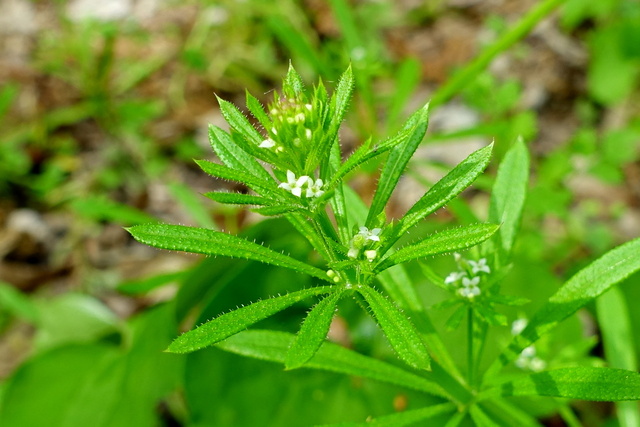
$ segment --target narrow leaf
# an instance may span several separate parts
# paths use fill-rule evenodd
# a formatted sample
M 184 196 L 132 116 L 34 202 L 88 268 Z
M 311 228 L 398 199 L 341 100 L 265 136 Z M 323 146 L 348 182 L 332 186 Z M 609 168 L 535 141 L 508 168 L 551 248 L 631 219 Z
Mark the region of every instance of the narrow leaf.
M 596 401 L 611 401 L 640 400 L 640 373 L 621 369 L 590 367 L 574 367 L 529 374 L 512 381 L 505 383 L 481 393 L 479 398 L 489 398 L 498 394 L 502 396 L 547 396 Z
M 433 234 L 422 240 L 418 243 L 404 247 L 381 260 L 379 264 L 374 268 L 374 272 L 379 272 L 394 265 L 415 259 L 459 250 L 471 247 L 489 238 L 497 231 L 499 227 L 493 224 L 477 224 L 469 226 L 451 229 Z
M 290 62 L 287 73 L 283 81 L 283 89 L 286 95 L 292 97 L 304 91 L 304 84 L 302 79 Z
M 428 104 L 414 115 L 417 121 L 417 123 L 410 137 L 392 150 L 383 168 L 379 181 L 368 215 L 366 222 L 366 226 L 371 227 L 373 222 L 379 214 L 383 211 L 410 159 L 421 142 L 426 132 L 428 125 Z
M 498 169 L 496 180 L 493 186 L 489 212 L 489 222 L 501 224 L 499 232 L 502 250 L 505 254 L 509 254 L 515 240 L 526 195 L 529 172 L 529 157 L 527 149 L 521 137 L 506 154 Z
M 324 138 L 313 148 L 306 161 L 305 169 L 310 170 L 322 159 L 328 157 L 331 147 L 335 141 L 341 124 L 347 111 L 354 87 L 354 80 L 352 71 L 350 65 L 342 75 L 337 87 L 331 99 L 331 115 L 329 125 Z
M 221 129 L 212 125 L 209 128 L 209 137 L 212 148 L 224 164 L 233 169 L 236 169 L 259 177 L 268 182 L 272 181 L 271 175 L 256 161 L 255 157 L 238 146 L 231 136 Z
M 382 330 L 383 330 L 392 347 L 401 359 L 414 368 L 426 370 L 430 370 L 430 358 L 427 350 L 420 336 L 412 323 L 386 298 L 376 291 L 367 286 L 360 285 L 355 288 L 366 300 Z
M 469 186 L 482 172 L 486 167 L 489 162 L 492 152 L 493 144 L 492 144 L 473 153 L 453 169 L 444 177 L 439 181 L 419 200 L 414 205 L 400 221 L 396 226 L 395 237 L 399 237 L 425 217 L 439 209 Z
M 469 413 L 476 427 L 500 427 L 500 425 L 494 421 L 477 405 L 471 405 L 469 409 Z
M 325 280 L 329 280 L 324 271 L 283 254 L 274 251 L 263 246 L 232 235 L 207 229 L 174 225 L 161 224 L 157 225 L 151 224 L 131 227 L 127 229 L 136 240 L 148 245 L 163 249 L 182 251 L 210 255 L 217 255 L 249 259 L 287 268 Z
M 285 362 L 286 369 L 294 369 L 299 367 L 306 363 L 318 350 L 326 338 L 330 325 L 335 313 L 336 305 L 344 293 L 339 290 L 321 300 L 309 313 L 305 319 L 300 330 L 288 352 Z
M 617 285 L 596 300 L 598 324 L 601 330 L 606 357 L 610 367 L 638 371 L 638 365 L 635 352 L 633 328 L 624 294 Z M 618 418 L 621 427 L 640 427 L 640 413 L 636 402 L 617 402 L 616 406 Z
M 257 192 L 272 194 L 275 186 L 270 182 L 263 180 L 256 176 L 229 167 L 205 160 L 197 160 L 195 161 L 203 171 L 212 176 L 232 181 L 243 183 L 255 190 Z
M 326 286 L 306 289 L 282 296 L 260 301 L 229 312 L 203 324 L 194 329 L 183 334 L 172 342 L 166 351 L 174 353 L 188 353 L 209 346 L 225 339 L 245 329 L 249 326 L 274 314 L 308 297 L 331 292 L 332 287 Z
M 457 409 L 454 403 L 443 403 L 436 405 L 430 406 L 418 409 L 410 410 L 370 419 L 362 423 L 341 423 L 328 425 L 325 427 L 367 427 L 371 426 L 382 427 L 398 427 L 414 425 L 419 422 L 424 423 L 437 416 L 448 413 L 452 413 Z
M 249 205 L 265 205 L 270 204 L 275 202 L 268 199 L 258 196 L 246 194 L 229 192 L 208 192 L 203 194 L 204 196 L 219 203 L 226 204 Z
M 231 103 L 216 96 L 219 103 L 222 115 L 232 128 L 239 132 L 243 136 L 247 139 L 249 143 L 253 143 L 256 147 L 262 142 L 263 138 L 261 134 L 254 128 L 244 114 L 241 113 L 236 106 Z
M 564 284 L 532 318 L 525 329 L 519 335 L 515 336 L 511 343 L 495 361 L 490 367 L 486 375 L 488 379 L 494 377 L 501 367 L 516 359 L 523 349 L 529 346 L 555 327 L 562 321 L 618 283 L 640 269 L 640 260 L 637 255 L 640 251 L 640 239 L 635 239 L 620 246 L 610 251 L 580 271 Z
M 299 206 L 291 205 L 275 205 L 273 206 L 264 206 L 256 208 L 251 209 L 252 211 L 264 216 L 277 216 L 286 214 L 294 212 L 303 211 Z
M 252 95 L 247 91 L 246 94 L 246 102 L 247 108 L 251 113 L 260 123 L 264 129 L 271 129 L 273 125 L 272 122 L 259 100 Z
M 388 363 L 366 356 L 332 343 L 324 342 L 314 357 L 309 360 L 305 367 L 367 378 L 424 392 L 437 396 L 445 397 L 449 394 L 436 383 L 428 379 Z M 291 346 L 295 336 L 289 333 L 284 332 L 260 330 L 247 330 L 233 336 L 216 345 L 227 351 L 258 359 L 281 363 L 284 363 L 288 350 Z

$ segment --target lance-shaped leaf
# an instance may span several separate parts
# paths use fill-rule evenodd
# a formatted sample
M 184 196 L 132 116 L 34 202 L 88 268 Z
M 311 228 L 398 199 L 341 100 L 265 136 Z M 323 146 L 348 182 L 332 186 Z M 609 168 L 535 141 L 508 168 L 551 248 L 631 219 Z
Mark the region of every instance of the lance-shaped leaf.
M 288 69 L 287 73 L 283 81 L 283 90 L 286 96 L 291 97 L 295 97 L 295 95 L 302 93 L 304 90 L 304 82 L 299 74 L 290 63 Z
M 488 398 L 496 395 L 507 396 L 547 396 L 596 401 L 611 401 L 640 400 L 640 373 L 621 369 L 593 367 L 572 367 L 530 374 L 497 386 L 480 393 L 480 399 Z
M 336 310 L 336 305 L 343 295 L 343 291 L 339 290 L 321 300 L 308 314 L 303 323 L 300 330 L 288 352 L 285 362 L 286 369 L 294 369 L 299 367 L 306 363 L 318 350 L 326 338 L 330 325 Z
M 216 97 L 219 103 L 222 115 L 230 126 L 246 138 L 248 142 L 254 144 L 254 146 L 258 146 L 262 142 L 263 138 L 261 134 L 254 128 L 246 117 L 231 103 L 218 97 Z
M 315 355 L 305 364 L 305 368 L 309 368 L 368 378 L 390 384 L 397 385 L 431 394 L 436 396 L 447 397 L 448 393 L 436 382 L 385 362 L 366 356 L 332 343 L 325 341 Z M 288 350 L 291 346 L 295 336 L 285 332 L 260 330 L 247 330 L 233 336 L 217 344 L 218 347 L 230 352 L 273 362 L 284 363 Z
M 492 191 L 491 201 L 489 211 L 489 222 L 501 224 L 499 233 L 502 251 L 506 254 L 510 253 L 515 239 L 526 195 L 529 172 L 529 157 L 527 149 L 522 138 L 518 138 L 513 147 L 509 150 L 500 164 Z
M 305 212 L 300 206 L 292 205 L 274 205 L 272 206 L 264 206 L 251 209 L 252 211 L 264 216 L 278 216 L 290 213 L 297 212 Z
M 305 289 L 282 296 L 253 303 L 217 317 L 181 335 L 173 341 L 166 351 L 173 353 L 188 353 L 217 343 L 278 312 L 308 297 L 331 292 L 332 286 L 323 286 L 321 287 Z
M 306 160 L 305 169 L 312 170 L 316 164 L 320 163 L 321 159 L 328 157 L 330 152 L 331 147 L 336 139 L 340 126 L 348 109 L 350 99 L 353 93 L 354 85 L 354 77 L 350 66 L 342 75 L 338 83 L 338 85 L 331 99 L 330 122 L 323 138 L 312 150 Z
M 526 327 L 520 334 L 515 336 L 510 344 L 489 368 L 486 374 L 486 378 L 493 378 L 502 366 L 517 358 L 524 348 L 529 346 L 555 327 L 562 321 L 615 285 L 640 269 L 640 239 L 635 239 L 620 246 L 610 251 L 580 271 L 564 284 L 532 318 Z
M 258 196 L 246 194 L 230 192 L 208 192 L 203 194 L 204 196 L 219 203 L 225 204 L 246 205 L 269 205 L 275 203 L 274 201 Z
M 477 405 L 471 405 L 469 409 L 469 413 L 476 427 L 500 427 L 501 425 L 493 420 Z
M 174 353 L 188 353 L 209 346 L 225 339 L 245 329 L 249 326 L 274 314 L 308 297 L 331 292 L 332 286 L 305 289 L 282 296 L 256 302 L 224 314 L 195 328 L 181 335 L 172 342 L 166 351 Z
M 414 368 L 426 370 L 430 370 L 430 358 L 427 349 L 415 327 L 405 315 L 386 298 L 376 291 L 368 286 L 359 285 L 355 288 L 365 299 L 372 311 L 372 312 L 392 347 L 401 359 Z
M 394 265 L 416 259 L 455 251 L 471 247 L 489 238 L 498 230 L 499 226 L 492 224 L 476 224 L 474 225 L 451 229 L 433 234 L 415 244 L 403 247 L 396 252 L 382 259 L 378 265 L 374 268 L 374 272 L 380 272 Z
M 389 240 L 388 245 L 392 244 L 409 229 L 415 225 L 421 220 L 446 204 L 470 185 L 482 172 L 486 167 L 489 162 L 492 152 L 493 144 L 490 145 L 474 152 L 459 164 L 440 180 L 420 199 L 414 205 L 397 224 L 394 228 L 394 234 L 395 238 Z
M 224 179 L 243 183 L 258 192 L 270 194 L 274 193 L 274 187 L 273 183 L 259 178 L 251 174 L 209 161 L 203 160 L 196 160 L 196 162 L 203 171 L 212 176 Z
M 324 271 L 285 255 L 239 237 L 212 230 L 185 226 L 161 224 L 157 225 L 150 224 L 131 227 L 127 229 L 136 240 L 148 245 L 163 249 L 182 251 L 210 255 L 217 255 L 249 259 L 287 268 L 319 278 L 323 280 L 330 281 Z
M 270 129 L 273 127 L 273 123 L 264 109 L 262 105 L 259 100 L 252 95 L 247 91 L 246 94 L 246 104 L 247 108 L 251 113 L 260 123 L 264 129 Z
M 230 135 L 218 127 L 211 125 L 209 128 L 209 137 L 212 148 L 224 164 L 233 169 L 244 171 L 245 173 L 254 175 L 261 178 L 265 181 L 270 182 L 274 180 L 271 176 L 256 160 L 256 158 L 237 145 Z
M 366 221 L 366 226 L 371 227 L 378 216 L 383 211 L 410 159 L 421 142 L 426 132 L 428 125 L 428 104 L 413 115 L 411 120 L 407 124 L 413 131 L 409 137 L 402 143 L 398 145 L 391 151 L 382 171 Z
M 418 409 L 410 410 L 374 418 L 368 418 L 367 421 L 360 423 L 342 423 L 326 425 L 321 427 L 392 427 L 415 426 L 419 421 L 423 425 L 433 425 L 426 422 L 437 416 L 448 413 L 453 413 L 456 409 L 455 403 L 443 403 L 436 405 L 430 406 Z

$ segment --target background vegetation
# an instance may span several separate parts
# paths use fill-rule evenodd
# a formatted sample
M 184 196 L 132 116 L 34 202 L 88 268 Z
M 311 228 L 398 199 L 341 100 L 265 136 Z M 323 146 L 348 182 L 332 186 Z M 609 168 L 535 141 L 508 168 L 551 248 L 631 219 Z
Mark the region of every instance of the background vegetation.
M 215 204 L 198 194 L 222 187 L 243 192 L 228 182 L 216 182 L 198 170 L 193 158 L 213 158 L 206 138 L 208 123 L 224 126 L 214 94 L 243 106 L 245 88 L 267 103 L 291 61 L 309 84 L 321 77 L 329 88 L 351 62 L 358 88 L 341 142 L 348 152 L 372 134 L 376 139 L 392 134 L 410 111 L 432 99 L 430 130 L 387 213 L 397 218 L 441 175 L 475 149 L 495 140 L 495 156 L 488 172 L 467 192 L 414 232 L 423 233 L 485 217 L 496 166 L 518 135 L 522 135 L 532 155 L 532 178 L 514 256 L 514 267 L 503 283 L 505 293 L 530 299 L 529 305 L 503 310 L 510 321 L 530 315 L 572 274 L 614 246 L 640 235 L 640 4 L 631 0 L 581 1 L 328 1 L 258 0 L 114 2 L 103 8 L 93 2 L 12 0 L 0 3 L 0 404 L 0 426 L 77 425 L 143 426 L 147 425 L 286 426 L 351 421 L 428 404 L 431 396 L 358 378 L 305 370 L 283 372 L 282 367 L 211 348 L 185 356 L 160 353 L 181 330 L 247 302 L 308 286 L 309 278 L 256 263 L 160 251 L 135 243 L 122 227 L 154 221 L 195 225 L 241 233 L 299 258 L 308 258 L 308 243 L 282 220 L 262 221 L 251 211 Z M 640 313 L 632 305 L 640 296 L 637 273 L 562 325 L 558 332 L 537 346 L 538 356 L 550 366 L 563 367 L 569 362 L 636 369 L 640 345 Z M 548 425 L 636 425 L 638 407 L 531 399 L 521 405 Z M 378 358 L 393 360 L 392 352 L 372 320 L 346 303 L 332 329 L 331 340 Z M 259 326 L 295 332 L 309 305 L 299 304 Z M 435 304 L 446 296 L 429 282 L 417 264 L 409 270 L 427 306 Z M 357 192 L 369 200 L 380 169 L 375 161 L 351 180 Z M 464 337 L 443 328 L 449 312 L 433 310 L 451 350 L 463 345 Z M 444 276 L 456 267 L 448 256 L 431 261 L 431 269 Z M 505 344 L 511 331 L 506 326 L 490 338 L 497 349 Z

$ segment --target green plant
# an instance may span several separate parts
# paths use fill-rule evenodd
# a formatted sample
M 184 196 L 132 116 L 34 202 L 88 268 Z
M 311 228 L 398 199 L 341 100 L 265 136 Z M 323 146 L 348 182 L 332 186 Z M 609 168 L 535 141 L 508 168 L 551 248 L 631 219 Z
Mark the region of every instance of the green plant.
M 213 177 L 245 183 L 252 194 L 209 192 L 205 196 L 220 203 L 254 206 L 255 211 L 266 216 L 283 216 L 306 238 L 322 261 L 313 255 L 307 263 L 251 241 L 211 229 L 162 224 L 138 225 L 128 229 L 138 241 L 160 248 L 252 260 L 303 273 L 324 284 L 259 301 L 221 315 L 176 338 L 167 351 L 186 354 L 215 344 L 224 350 L 284 364 L 287 369 L 306 367 L 372 378 L 436 396 L 442 403 L 378 418 L 381 425 L 406 425 L 446 415 L 448 427 L 471 421 L 477 425 L 539 425 L 535 418 L 505 397 L 516 396 L 540 396 L 611 401 L 640 399 L 640 375 L 632 371 L 572 364 L 552 370 L 534 355 L 533 344 L 564 320 L 640 268 L 635 255 L 640 248 L 640 239 L 619 246 L 576 274 L 544 304 L 486 369 L 480 369 L 490 326 L 508 324 L 496 306 L 523 304 L 523 299 L 500 294 L 501 279 L 508 273 L 528 182 L 528 153 L 521 139 L 507 153 L 498 170 L 488 216 L 490 222 L 449 229 L 406 243 L 406 233 L 462 192 L 480 175 L 490 161 L 492 145 L 474 152 L 429 189 L 400 220 L 388 222 L 384 211 L 400 178 L 428 128 L 428 105 L 414 113 L 396 135 L 376 144 L 369 139 L 343 161 L 337 135 L 355 85 L 350 68 L 343 75 L 330 98 L 321 81 L 309 96 L 299 76 L 291 66 L 283 82 L 283 88 L 266 110 L 247 92 L 247 108 L 265 131 L 260 133 L 236 107 L 220 98 L 221 111 L 233 130 L 229 134 L 214 126 L 210 128 L 211 145 L 223 164 L 198 160 L 198 165 Z M 462 371 L 443 341 L 402 265 L 424 258 L 474 247 L 466 257 L 457 256 L 458 270 L 443 279 L 427 265 L 422 266 L 429 279 L 450 295 L 441 307 L 456 306 L 448 325 L 453 330 L 466 318 L 466 366 Z M 325 341 L 337 304 L 348 296 L 373 315 L 392 348 L 405 365 L 401 367 L 369 357 Z M 275 330 L 243 330 L 305 299 L 321 296 L 320 301 L 309 311 L 296 336 Z M 349 173 L 367 161 L 387 153 L 376 190 L 369 208 L 345 183 Z M 526 372 L 504 370 L 513 361 Z

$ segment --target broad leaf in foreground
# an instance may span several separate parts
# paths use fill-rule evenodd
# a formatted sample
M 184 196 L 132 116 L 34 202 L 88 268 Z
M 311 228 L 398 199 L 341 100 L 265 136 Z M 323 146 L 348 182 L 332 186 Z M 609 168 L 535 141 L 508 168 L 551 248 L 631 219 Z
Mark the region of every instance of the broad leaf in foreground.
M 173 341 L 166 351 L 174 353 L 188 353 L 209 346 L 225 339 L 245 329 L 249 326 L 274 314 L 308 297 L 331 292 L 332 286 L 311 288 L 291 293 L 286 295 L 256 302 L 222 315 L 201 325 L 196 328 L 181 335 Z
M 529 374 L 515 380 L 505 383 L 481 393 L 480 398 L 487 398 L 498 394 L 504 396 L 547 396 L 596 401 L 611 401 L 640 400 L 640 373 L 621 369 L 592 367 L 574 367 Z
M 385 362 L 366 356 L 332 343 L 325 341 L 315 355 L 306 363 L 304 367 L 363 377 L 420 391 L 445 398 L 449 394 L 439 385 L 431 380 Z M 296 336 L 285 332 L 260 330 L 248 330 L 239 333 L 215 345 L 227 351 L 258 359 L 281 363 L 285 361 L 287 352 Z
M 211 255 L 217 255 L 249 259 L 287 268 L 316 277 L 323 280 L 330 281 L 324 271 L 285 255 L 274 251 L 263 246 L 232 235 L 207 229 L 175 225 L 159 224 L 161 225 L 150 224 L 131 227 L 127 229 L 135 239 L 142 243 L 162 249 L 174 250 Z

